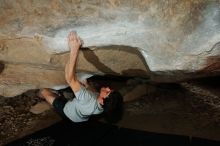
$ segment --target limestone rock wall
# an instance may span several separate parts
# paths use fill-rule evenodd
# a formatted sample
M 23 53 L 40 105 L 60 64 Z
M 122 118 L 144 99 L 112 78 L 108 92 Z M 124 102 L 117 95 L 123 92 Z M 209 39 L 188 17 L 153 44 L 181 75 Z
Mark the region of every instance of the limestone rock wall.
M 75 30 L 84 41 L 84 47 L 90 48 L 81 50 L 77 67 L 77 71 L 85 71 L 98 74 L 106 74 L 125 75 L 149 77 L 154 81 L 167 82 L 179 81 L 190 78 L 220 74 L 220 2 L 207 0 L 141 0 L 95 0 L 91 1 L 83 0 L 0 0 L 0 89 L 0 95 L 5 96 L 13 96 L 21 93 L 27 90 L 45 87 L 63 86 L 67 85 L 64 78 L 64 65 L 67 60 L 69 51 L 66 38 L 69 31 Z

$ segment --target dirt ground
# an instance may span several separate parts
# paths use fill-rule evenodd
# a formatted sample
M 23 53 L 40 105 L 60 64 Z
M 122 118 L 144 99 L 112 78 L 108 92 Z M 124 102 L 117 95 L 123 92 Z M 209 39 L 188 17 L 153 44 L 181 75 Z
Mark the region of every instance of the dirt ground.
M 124 104 L 124 115 L 122 119 L 118 124 L 119 126 L 129 128 L 161 133 L 165 133 L 190 136 L 193 137 L 197 137 L 220 141 L 220 77 L 209 78 L 196 80 L 174 84 L 159 84 L 151 83 L 156 89 L 154 92 L 148 93 L 138 99 L 138 100 L 130 102 Z M 61 120 L 60 116 L 51 108 L 48 110 L 40 114 L 34 114 L 30 112 L 31 106 L 43 101 L 37 97 L 37 90 L 33 90 L 12 98 L 0 98 L 0 145 L 3 145 L 29 134 L 53 124 Z M 121 80 L 114 81 L 110 79 L 113 85 L 118 87 L 123 85 L 127 81 Z

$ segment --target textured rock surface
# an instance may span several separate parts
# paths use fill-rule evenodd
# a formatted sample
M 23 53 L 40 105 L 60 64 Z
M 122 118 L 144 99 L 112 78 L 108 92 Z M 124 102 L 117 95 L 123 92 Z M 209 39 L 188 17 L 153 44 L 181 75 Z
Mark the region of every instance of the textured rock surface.
M 93 49 L 99 47 L 93 51 L 86 49 L 80 52 L 77 70 L 101 74 L 106 73 L 121 75 L 134 75 L 148 77 L 155 81 L 169 82 L 202 76 L 206 76 L 220 74 L 220 1 L 198 0 L 167 0 L 163 1 L 157 0 L 106 0 L 102 1 L 98 0 L 91 1 L 77 0 L 35 0 L 31 1 L 27 0 L 0 0 L 0 89 L 0 95 L 7 96 L 13 96 L 21 93 L 27 90 L 44 87 L 51 87 L 66 84 L 64 78 L 64 65 L 67 59 L 68 53 L 68 49 L 66 41 L 66 36 L 70 30 L 76 30 L 84 41 L 84 46 Z

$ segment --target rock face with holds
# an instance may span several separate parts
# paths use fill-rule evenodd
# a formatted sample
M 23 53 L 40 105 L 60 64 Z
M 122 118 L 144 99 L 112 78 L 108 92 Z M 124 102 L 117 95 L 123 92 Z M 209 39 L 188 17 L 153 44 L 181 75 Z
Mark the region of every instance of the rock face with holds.
M 192 0 L 186 0 L 182 1 L 176 0 L 159 1 L 151 0 L 110 0 L 102 1 L 96 0 L 92 1 L 76 0 L 57 0 L 31 1 L 27 0 L 19 1 L 0 0 L 0 95 L 7 97 L 18 95 L 30 89 L 35 89 L 44 87 L 65 86 L 64 69 L 65 64 L 68 58 L 68 48 L 66 38 L 69 31 L 75 30 L 84 41 L 84 45 L 79 54 L 77 65 L 77 71 L 87 72 L 97 74 L 106 74 L 147 77 L 153 81 L 166 82 L 174 82 L 203 76 L 220 75 L 220 2 L 216 1 Z

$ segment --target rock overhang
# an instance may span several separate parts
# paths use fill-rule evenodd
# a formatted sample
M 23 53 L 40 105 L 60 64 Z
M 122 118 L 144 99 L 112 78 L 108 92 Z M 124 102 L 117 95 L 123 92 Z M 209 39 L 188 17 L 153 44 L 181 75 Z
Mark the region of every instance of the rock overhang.
M 220 50 L 219 46 L 220 36 L 220 3 L 217 1 L 178 1 L 174 0 L 162 1 L 145 0 L 141 1 L 125 1 L 121 0 L 97 1 L 80 1 L 76 0 L 72 1 L 26 1 L 14 2 L 1 0 L 0 13 L 1 11 L 0 48 L 0 60 L 4 62 L 5 66 L 1 76 L 1 95 L 5 95 L 15 89 L 23 92 L 20 88 L 26 90 L 30 88 L 50 87 L 54 85 L 65 84 L 63 73 L 64 66 L 68 55 L 68 49 L 66 37 L 69 31 L 77 31 L 78 35 L 84 40 L 84 46 L 92 50 L 83 50 L 79 58 L 78 70 L 101 74 L 132 75 L 149 77 L 153 80 L 163 82 L 173 82 L 196 77 L 214 75 L 219 75 L 219 60 Z M 15 73 L 12 68 L 17 69 Z M 33 79 L 34 76 L 39 79 Z

